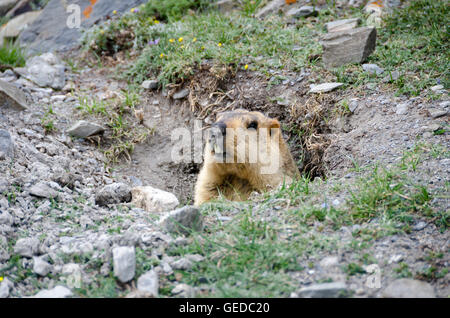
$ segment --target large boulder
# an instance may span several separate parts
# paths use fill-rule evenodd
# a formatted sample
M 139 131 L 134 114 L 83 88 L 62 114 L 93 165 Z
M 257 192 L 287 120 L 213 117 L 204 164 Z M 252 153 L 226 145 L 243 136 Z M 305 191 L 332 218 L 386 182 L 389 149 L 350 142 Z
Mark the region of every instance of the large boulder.
M 0 16 L 4 16 L 19 0 L 0 0 Z
M 351 29 L 342 31 L 329 33 L 323 36 L 321 42 L 323 49 L 323 54 L 322 56 L 324 64 L 328 67 L 337 67 L 349 63 L 363 63 L 371 53 L 375 50 L 376 42 L 376 29 L 373 27 L 361 27 L 359 28 Z
M 79 41 L 82 35 L 82 29 L 86 29 L 99 22 L 107 17 L 112 15 L 112 11 L 115 10 L 119 13 L 127 12 L 132 8 L 148 1 L 146 0 L 130 0 L 126 1 L 120 0 L 98 0 L 91 6 L 92 0 L 76 0 L 70 1 L 70 5 L 78 5 L 81 10 L 81 23 L 80 28 L 69 28 L 68 21 L 74 13 L 66 8 L 68 1 L 54 0 L 50 0 L 39 17 L 34 22 L 30 27 L 20 34 L 19 39 L 20 43 L 26 45 L 29 53 L 45 52 L 52 51 L 67 51 L 79 45 Z M 91 7 L 90 14 L 83 14 L 84 10 Z

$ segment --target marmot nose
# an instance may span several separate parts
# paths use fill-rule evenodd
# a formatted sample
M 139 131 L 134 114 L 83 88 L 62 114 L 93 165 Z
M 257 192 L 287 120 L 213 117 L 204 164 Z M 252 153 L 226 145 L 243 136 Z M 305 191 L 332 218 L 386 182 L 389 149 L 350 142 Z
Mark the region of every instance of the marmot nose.
M 227 126 L 225 123 L 221 122 L 217 122 L 212 125 L 213 131 L 213 135 L 218 136 L 216 135 L 221 134 L 223 136 L 227 135 L 226 134 L 226 130 Z

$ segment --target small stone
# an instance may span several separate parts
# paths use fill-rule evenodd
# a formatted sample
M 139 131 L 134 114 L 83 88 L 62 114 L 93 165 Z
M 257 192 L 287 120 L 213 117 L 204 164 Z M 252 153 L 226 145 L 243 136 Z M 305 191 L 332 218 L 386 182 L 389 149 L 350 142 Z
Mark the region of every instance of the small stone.
M 338 265 L 339 261 L 338 256 L 328 256 L 321 260 L 319 264 L 322 267 L 332 267 Z
M 10 134 L 7 130 L 1 129 L 0 130 L 0 160 L 5 157 L 14 158 L 14 144 L 12 138 Z
M 172 97 L 174 99 L 179 100 L 177 99 L 182 99 L 188 96 L 190 92 L 189 89 L 185 88 L 186 89 L 183 89 L 175 93 Z
M 343 85 L 343 83 L 321 83 L 323 84 L 316 85 L 312 85 L 311 89 L 310 89 L 309 93 L 320 93 L 329 92 Z
M 186 298 L 191 298 L 195 297 L 195 292 L 194 288 L 186 284 L 182 283 L 183 284 L 179 284 L 173 289 L 172 289 L 171 293 L 176 296 Z
M 178 260 L 173 262 L 170 264 L 173 269 L 178 270 L 190 270 L 193 266 L 192 262 L 186 258 L 182 258 Z
M 18 240 L 17 241 L 14 247 L 14 253 L 18 254 L 22 256 L 30 258 L 34 255 L 38 253 L 39 249 L 39 243 L 40 245 L 39 239 L 35 238 L 22 238 Z
M 349 106 L 349 110 L 353 113 L 354 113 L 358 106 L 358 99 L 351 99 L 348 105 Z
M 426 222 L 422 221 L 419 222 L 413 226 L 413 230 L 418 231 L 420 231 L 424 229 L 428 224 Z
M 389 264 L 396 263 L 397 263 L 403 260 L 403 255 L 399 254 L 395 254 L 397 255 L 392 255 L 389 260 L 388 262 Z
M 137 289 L 141 292 L 147 293 L 153 297 L 158 297 L 159 281 L 159 279 L 157 273 L 153 270 L 151 270 L 139 277 L 137 281 Z
M 66 96 L 64 95 L 54 95 L 50 97 L 50 101 L 53 102 L 63 102 L 66 98 Z
M 425 129 L 427 130 L 425 131 L 434 132 L 438 130 L 441 129 L 441 125 L 436 123 L 432 124 L 428 126 Z
M 52 271 L 53 267 L 53 266 L 45 261 L 40 257 L 33 257 L 33 263 L 34 261 L 33 268 L 34 273 L 35 273 L 41 276 L 45 276 L 50 272 Z
M 408 104 L 406 103 L 401 103 L 396 106 L 396 114 L 398 115 L 402 115 L 407 113 L 408 109 Z
M 114 275 L 118 278 L 121 283 L 126 283 L 132 280 L 135 274 L 136 261 L 135 254 L 135 247 L 117 247 L 113 249 L 113 261 Z
M 363 64 L 362 66 L 363 70 L 371 74 L 381 75 L 384 71 L 384 69 L 380 68 L 378 65 L 374 64 Z
M 192 231 L 201 231 L 203 227 L 203 218 L 199 210 L 192 206 L 186 206 L 179 209 L 169 212 L 165 217 L 161 219 L 160 223 L 168 232 L 173 233 L 179 233 L 187 235 Z
M 67 131 L 68 134 L 74 137 L 79 138 L 84 138 L 102 133 L 105 131 L 105 128 L 97 124 L 82 120 L 80 121 L 79 121 L 70 128 Z
M 347 287 L 345 283 L 341 282 L 332 282 L 334 283 L 329 283 L 317 284 L 302 288 L 298 293 L 299 298 L 333 298 L 342 297 L 346 295 L 347 291 Z
M 57 198 L 59 197 L 59 193 L 55 190 L 51 188 L 47 182 L 39 182 L 31 187 L 29 190 L 30 195 L 36 196 L 36 197 L 52 199 Z
M 444 88 L 444 86 L 442 85 L 436 85 L 430 88 L 430 90 L 434 91 L 432 92 L 437 92 L 443 90 Z
M 3 280 L 0 284 L 0 299 L 5 298 L 7 298 L 9 295 L 9 286 L 7 281 L 5 280 Z
M 404 279 L 398 279 L 394 281 L 388 285 L 381 295 L 386 298 L 436 298 L 435 292 L 432 286 L 426 282 L 410 279 Z
M 158 81 L 156 80 L 146 80 L 142 82 L 141 87 L 145 89 L 153 90 L 157 88 L 158 86 Z
M 139 208 L 143 209 L 148 212 L 158 212 L 169 211 L 176 207 L 179 203 L 178 199 L 172 193 L 168 192 L 148 186 L 140 186 L 134 188 L 131 190 L 132 198 L 132 204 Z
M 287 11 L 285 15 L 288 17 L 297 18 L 303 17 L 316 16 L 318 13 L 313 6 L 304 6 L 297 8 L 295 7 Z
M 42 290 L 35 295 L 30 298 L 65 298 L 70 297 L 72 296 L 72 292 L 67 288 L 59 285 L 49 290 Z
M 132 197 L 131 192 L 131 188 L 127 185 L 123 183 L 112 183 L 104 187 L 96 194 L 95 199 L 95 203 L 100 206 L 105 206 L 111 204 L 118 204 L 124 202 L 130 202 Z
M 27 99 L 23 91 L 19 89 L 15 86 L 0 79 L 0 106 L 1 108 L 5 107 L 9 107 L 18 110 L 23 110 L 28 108 Z
M 430 112 L 430 116 L 434 119 L 436 119 L 447 115 L 449 113 L 445 110 L 441 110 L 443 111 L 436 111 Z

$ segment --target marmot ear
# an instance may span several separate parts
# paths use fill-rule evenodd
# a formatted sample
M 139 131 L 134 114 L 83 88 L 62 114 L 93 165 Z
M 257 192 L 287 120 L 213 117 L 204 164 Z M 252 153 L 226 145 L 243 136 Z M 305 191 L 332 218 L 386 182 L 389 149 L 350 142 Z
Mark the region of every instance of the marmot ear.
M 275 136 L 279 134 L 277 132 L 280 127 L 280 124 L 278 120 L 276 119 L 272 119 L 272 120 L 270 124 L 269 130 L 270 136 L 276 135 Z M 275 133 L 274 135 L 272 129 L 275 129 Z
M 272 119 L 270 126 L 270 128 L 280 128 L 280 124 L 278 120 L 276 119 Z

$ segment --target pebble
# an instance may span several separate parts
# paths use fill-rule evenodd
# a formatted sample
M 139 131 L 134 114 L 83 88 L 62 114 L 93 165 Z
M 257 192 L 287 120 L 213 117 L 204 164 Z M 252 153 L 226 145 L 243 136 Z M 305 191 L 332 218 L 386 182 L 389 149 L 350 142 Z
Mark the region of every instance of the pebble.
M 137 289 L 141 292 L 147 293 L 148 294 L 153 297 L 158 297 L 159 281 L 157 273 L 153 270 L 151 270 L 139 277 L 137 281 Z

